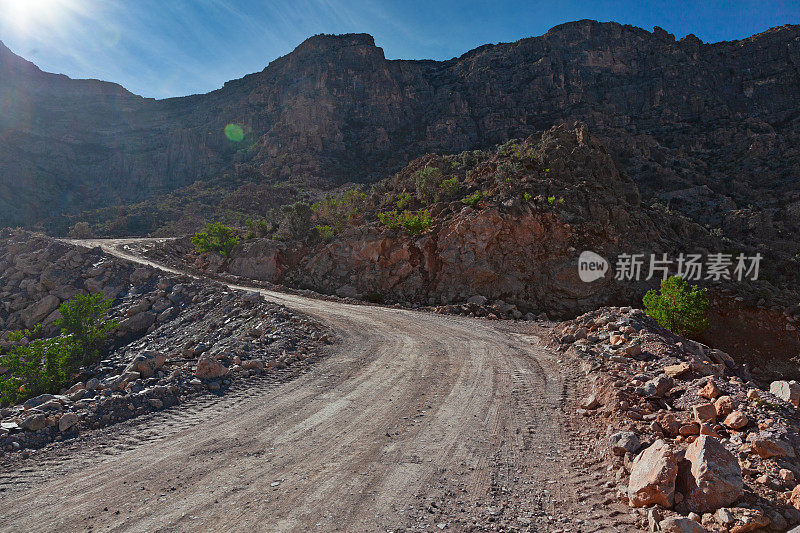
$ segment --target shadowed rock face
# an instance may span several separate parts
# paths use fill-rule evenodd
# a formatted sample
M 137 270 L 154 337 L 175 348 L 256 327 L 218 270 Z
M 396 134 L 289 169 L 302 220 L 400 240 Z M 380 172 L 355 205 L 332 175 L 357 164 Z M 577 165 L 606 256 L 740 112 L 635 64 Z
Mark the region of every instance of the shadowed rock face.
M 371 181 L 391 174 L 414 157 L 429 152 L 456 152 L 490 145 L 543 130 L 563 120 L 581 119 L 593 129 L 646 195 L 657 193 L 694 218 L 749 231 L 753 225 L 775 242 L 796 225 L 797 173 L 800 168 L 800 124 L 796 105 L 800 83 L 800 26 L 783 26 L 741 41 L 705 45 L 691 35 L 678 41 L 658 27 L 654 33 L 621 24 L 580 21 L 555 27 L 545 35 L 508 44 L 486 45 L 447 62 L 387 60 L 369 35 L 315 36 L 259 72 L 231 82 L 210 94 L 156 101 L 135 96 L 115 84 L 47 74 L 0 46 L 0 224 L 30 223 L 50 215 L 142 199 L 236 169 L 256 169 L 254 180 L 264 182 L 292 177 L 312 183 Z M 756 198 L 775 204 L 767 220 L 757 220 L 745 209 Z M 223 133 L 226 123 L 241 123 L 246 134 L 242 142 L 230 142 Z

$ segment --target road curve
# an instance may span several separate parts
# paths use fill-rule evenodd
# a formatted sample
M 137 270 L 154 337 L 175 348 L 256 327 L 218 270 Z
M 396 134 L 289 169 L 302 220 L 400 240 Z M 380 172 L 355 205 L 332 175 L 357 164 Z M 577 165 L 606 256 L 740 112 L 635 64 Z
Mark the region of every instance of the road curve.
M 196 412 L 194 424 L 159 424 L 159 414 L 152 419 L 160 434 L 108 455 L 102 443 L 84 446 L 81 467 L 40 472 L 37 483 L 0 493 L 0 531 L 438 531 L 487 530 L 495 528 L 540 531 L 627 531 L 617 511 L 612 512 L 603 478 L 582 455 L 584 443 L 568 412 L 577 384 L 576 364 L 544 348 L 533 326 L 379 307 L 353 305 L 261 290 L 266 298 L 307 314 L 335 329 L 341 340 L 329 355 L 295 380 L 273 387 L 253 387 L 234 399 L 219 398 Z M 84 241 L 123 258 L 146 262 L 119 247 L 124 241 Z M 32 462 L 20 468 L 30 474 L 47 461 Z

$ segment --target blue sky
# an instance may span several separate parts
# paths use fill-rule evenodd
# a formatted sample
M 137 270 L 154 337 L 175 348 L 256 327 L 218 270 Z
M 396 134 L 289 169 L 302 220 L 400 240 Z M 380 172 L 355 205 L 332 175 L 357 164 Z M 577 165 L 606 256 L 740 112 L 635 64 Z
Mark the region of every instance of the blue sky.
M 226 81 L 262 69 L 272 60 L 289 52 L 308 36 L 320 33 L 370 32 L 389 59 L 450 59 L 482 44 L 511 41 L 543 34 L 554 25 L 583 18 L 628 23 L 650 30 L 657 24 L 680 38 L 691 32 L 706 42 L 739 39 L 777 25 L 800 23 L 800 4 L 797 0 L 727 1 L 580 1 L 560 0 L 538 1 L 487 1 L 459 0 L 387 2 L 367 0 L 0 0 L 0 39 L 15 52 L 32 61 L 46 71 L 63 73 L 75 78 L 97 78 L 117 82 L 139 95 L 159 98 L 204 92 L 218 88 Z

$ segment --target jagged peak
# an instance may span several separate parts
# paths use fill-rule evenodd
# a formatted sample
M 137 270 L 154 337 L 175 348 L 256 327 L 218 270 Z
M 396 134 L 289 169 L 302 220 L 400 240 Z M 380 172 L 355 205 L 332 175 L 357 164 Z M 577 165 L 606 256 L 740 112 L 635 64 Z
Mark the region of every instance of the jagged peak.
M 301 43 L 298 47 L 307 46 L 327 46 L 331 47 L 352 46 L 375 46 L 375 38 L 371 35 L 367 33 L 318 33 L 317 35 L 313 35 Z
M 295 52 L 311 49 L 317 50 L 330 49 L 334 49 L 357 46 L 372 47 L 376 47 L 373 35 L 365 33 L 349 33 L 347 34 L 318 34 L 310 37 L 303 41 L 295 50 Z

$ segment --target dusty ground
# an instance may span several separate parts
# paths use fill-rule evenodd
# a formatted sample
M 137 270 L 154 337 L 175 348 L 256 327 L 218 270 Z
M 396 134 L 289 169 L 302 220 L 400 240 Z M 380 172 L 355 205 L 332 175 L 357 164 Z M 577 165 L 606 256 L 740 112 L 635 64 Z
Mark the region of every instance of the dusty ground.
M 347 304 L 263 291 L 268 299 L 306 313 L 334 328 L 342 340 L 327 358 L 287 384 L 255 379 L 248 387 L 174 408 L 82 440 L 80 446 L 58 443 L 18 461 L 0 475 L 0 531 L 403 531 L 438 530 L 632 531 L 632 516 L 615 502 L 600 464 L 589 458 L 571 402 L 582 393 L 576 361 L 547 349 L 534 326 Z M 120 242 L 104 242 L 102 246 L 122 257 L 126 255 L 113 246 Z

